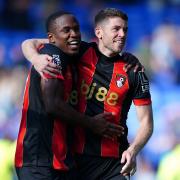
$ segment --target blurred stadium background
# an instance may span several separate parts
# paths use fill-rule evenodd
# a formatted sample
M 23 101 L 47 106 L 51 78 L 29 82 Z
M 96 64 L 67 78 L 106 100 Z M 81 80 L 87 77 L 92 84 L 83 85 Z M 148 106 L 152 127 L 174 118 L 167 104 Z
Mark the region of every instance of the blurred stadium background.
M 75 14 L 80 23 L 83 40 L 90 41 L 94 40 L 93 23 L 93 18 L 97 11 L 106 7 L 113 7 L 121 9 L 127 13 L 129 17 L 129 24 L 128 39 L 126 45 L 126 50 L 135 54 L 140 60 L 145 67 L 151 83 L 151 91 L 152 95 L 155 127 L 153 136 L 138 157 L 138 169 L 136 175 L 131 179 L 136 180 L 180 180 L 180 151 L 176 150 L 180 142 L 180 0 L 97 0 L 48 0 L 0 0 L 0 179 L 5 180 L 16 179 L 13 169 L 13 160 L 14 142 L 17 136 L 20 120 L 24 86 L 29 66 L 28 62 L 24 58 L 21 51 L 21 42 L 28 38 L 38 38 L 46 37 L 44 22 L 45 18 L 51 13 L 61 9 L 69 11 Z M 132 107 L 130 111 L 128 119 L 129 129 L 129 140 L 133 139 L 138 127 L 134 107 Z M 177 171 L 173 178 L 168 175 Z

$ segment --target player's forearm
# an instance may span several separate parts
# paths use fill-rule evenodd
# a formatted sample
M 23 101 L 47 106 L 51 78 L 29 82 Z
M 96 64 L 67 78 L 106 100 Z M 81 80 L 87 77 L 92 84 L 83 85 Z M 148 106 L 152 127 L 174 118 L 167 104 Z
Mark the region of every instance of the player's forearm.
M 82 113 L 78 112 L 72 108 L 69 104 L 65 102 L 63 98 L 64 96 L 64 92 L 63 81 L 56 79 L 50 79 L 47 81 L 46 82 L 43 78 L 41 81 L 41 87 L 44 103 L 46 110 L 46 112 L 50 115 L 55 118 L 59 118 L 60 120 L 70 124 L 78 125 L 82 125 L 80 126 L 91 128 L 91 122 L 90 124 L 91 118 L 87 116 L 86 116 Z
M 38 54 L 37 50 L 40 45 L 46 43 L 48 43 L 48 39 L 30 39 L 23 41 L 23 42 L 21 46 L 22 46 L 22 51 L 26 59 L 32 63 L 33 64 L 35 64 L 35 61 L 38 59 L 34 58 L 32 57 L 34 57 L 38 55 Z
M 144 107 L 144 111 L 142 106 L 142 109 L 140 106 L 139 111 L 139 112 L 137 111 L 138 116 L 140 120 L 140 126 L 137 132 L 137 134 L 134 140 L 128 149 L 135 154 L 135 157 L 138 154 L 148 141 L 151 136 L 153 132 L 153 121 L 152 108 L 151 106 L 148 106 Z
M 142 123 L 137 133 L 137 135 L 132 143 L 129 147 L 128 149 L 136 156 L 138 154 L 148 141 L 152 134 L 153 130 L 153 125 L 151 124 L 147 125 L 146 123 Z
M 68 104 L 63 101 L 60 102 L 59 101 L 56 107 L 56 109 L 53 113 L 55 116 L 61 118 L 59 119 L 69 124 L 74 125 L 79 125 L 86 128 L 92 128 L 91 125 L 92 125 L 92 121 L 91 117 L 87 116 L 86 116 L 82 113 L 78 112 L 74 109 Z

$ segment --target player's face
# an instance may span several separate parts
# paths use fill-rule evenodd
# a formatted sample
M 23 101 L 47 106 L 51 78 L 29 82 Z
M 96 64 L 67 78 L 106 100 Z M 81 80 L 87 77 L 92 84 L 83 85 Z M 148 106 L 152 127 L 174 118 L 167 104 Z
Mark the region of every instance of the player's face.
M 80 46 L 81 38 L 80 30 L 78 21 L 76 20 L 74 16 L 70 15 L 64 15 L 56 19 L 56 23 L 55 28 L 56 26 L 55 32 L 53 36 L 54 36 L 54 40 L 57 47 L 58 47 L 64 52 L 70 55 L 74 55 L 78 53 L 79 51 Z
M 98 31 L 98 35 L 96 32 L 96 34 L 98 37 L 99 41 L 99 45 L 100 49 L 104 52 L 104 54 L 110 57 L 118 54 L 121 52 L 125 44 L 126 39 L 127 35 L 127 22 L 121 18 L 119 17 L 112 17 L 104 20 L 99 26 L 96 31 Z

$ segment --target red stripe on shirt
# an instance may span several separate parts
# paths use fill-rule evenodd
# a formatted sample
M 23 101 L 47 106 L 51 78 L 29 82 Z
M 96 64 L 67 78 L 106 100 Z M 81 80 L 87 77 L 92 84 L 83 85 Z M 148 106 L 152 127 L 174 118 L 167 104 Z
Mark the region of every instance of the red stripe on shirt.
M 145 98 L 147 99 L 135 99 L 133 100 L 134 104 L 134 105 L 139 106 L 146 105 L 150 105 L 152 103 L 150 98 Z
M 64 82 L 63 80 L 64 88 L 64 95 L 63 98 L 64 96 L 64 100 L 66 103 L 69 99 L 70 94 L 72 90 L 72 84 L 73 82 L 72 71 L 70 64 L 69 67 L 68 65 L 64 76 L 65 80 Z
M 77 86 L 78 92 L 78 96 L 79 94 L 78 101 L 77 110 L 82 113 L 84 113 L 86 109 L 86 95 L 80 92 L 82 92 L 82 89 L 84 93 L 85 92 L 92 82 L 94 73 L 96 68 L 96 66 L 98 59 L 95 51 L 93 48 L 89 48 L 80 60 L 80 62 L 78 65 L 78 74 L 79 72 L 78 79 L 78 88 Z M 80 127 L 76 127 L 78 128 L 75 128 L 75 134 L 76 136 L 75 141 L 75 145 L 74 145 L 76 153 L 83 153 L 84 148 L 85 144 L 85 136 L 84 129 Z M 82 82 L 84 82 L 84 86 L 82 86 Z
M 119 122 L 121 114 L 122 106 L 125 96 L 127 92 L 127 89 L 129 89 L 128 81 L 126 80 L 124 85 L 122 87 L 118 87 L 116 83 L 117 81 L 117 75 L 120 74 L 126 77 L 127 77 L 127 75 L 124 71 L 123 69 L 124 63 L 122 63 L 118 61 L 119 62 L 114 63 L 114 66 L 112 78 L 109 86 L 109 90 L 107 96 L 106 101 L 104 101 L 104 112 L 113 112 L 114 116 L 114 118 L 109 121 L 119 124 L 121 122 Z M 115 157 L 119 157 L 119 142 L 118 142 L 115 140 L 113 141 L 106 138 L 102 138 L 101 145 L 101 156 Z M 118 94 L 118 98 L 115 105 L 111 105 L 108 103 L 108 98 L 110 98 L 111 97 L 113 92 L 117 93 Z M 115 101 L 111 100 L 109 100 L 110 103 L 115 103 Z
M 44 44 L 41 44 L 37 49 L 38 51 L 44 47 Z
M 55 120 L 54 122 L 53 137 L 52 143 L 53 157 L 53 166 L 55 169 L 68 170 L 68 168 L 65 164 L 64 161 L 66 158 L 67 153 L 68 149 L 66 139 L 67 139 L 66 136 L 67 130 L 66 126 L 63 122 L 59 120 Z M 66 80 L 67 81 L 63 81 L 64 83 L 64 101 L 67 102 L 72 88 L 72 78 L 71 67 L 69 66 L 67 66 L 66 72 L 64 76 Z
M 29 73 L 26 83 L 26 85 L 24 95 L 24 100 L 22 112 L 22 117 L 20 126 L 20 130 L 19 131 L 17 143 L 15 157 L 15 166 L 18 167 L 22 167 L 23 163 L 23 142 L 26 132 L 26 126 L 27 116 L 27 112 L 29 104 L 29 95 L 30 79 L 30 73 Z
M 67 170 L 68 170 L 68 168 L 65 164 L 64 161 L 66 158 L 67 151 L 66 138 L 66 125 L 64 123 L 57 119 L 58 120 L 54 120 L 54 124 L 53 133 L 52 142 L 53 158 L 53 165 L 54 169 Z
M 56 76 L 55 77 L 49 74 L 45 73 L 42 74 L 48 79 L 52 79 L 55 78 L 59 79 L 64 80 L 64 78 L 62 74 L 56 74 Z

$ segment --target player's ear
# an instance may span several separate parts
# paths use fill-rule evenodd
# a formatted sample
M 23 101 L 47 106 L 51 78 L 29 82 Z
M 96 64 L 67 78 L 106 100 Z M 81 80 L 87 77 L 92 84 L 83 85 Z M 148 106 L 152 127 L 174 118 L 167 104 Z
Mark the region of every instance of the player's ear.
M 53 33 L 48 32 L 48 36 L 49 42 L 54 44 L 55 42 L 55 38 Z
M 102 30 L 100 26 L 96 26 L 95 29 L 95 34 L 98 39 L 102 39 Z

